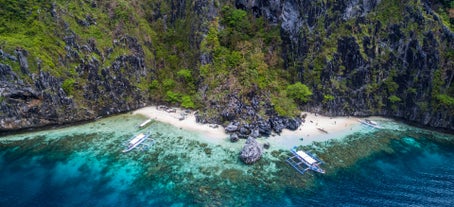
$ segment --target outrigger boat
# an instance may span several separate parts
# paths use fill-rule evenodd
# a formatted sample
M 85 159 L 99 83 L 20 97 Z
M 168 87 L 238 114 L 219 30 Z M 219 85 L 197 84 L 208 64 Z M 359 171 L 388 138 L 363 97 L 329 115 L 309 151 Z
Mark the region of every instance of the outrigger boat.
M 285 161 L 288 163 L 301 174 L 304 174 L 306 171 L 311 170 L 320 173 L 324 174 L 325 170 L 320 167 L 319 165 L 324 164 L 324 162 L 314 155 L 308 152 L 303 151 L 301 150 L 297 150 L 295 146 L 294 148 L 290 149 L 293 155 Z
M 150 133 L 141 133 L 133 137 L 132 138 L 128 143 L 127 147 L 121 152 L 125 153 L 128 152 L 132 150 L 141 144 L 150 137 Z
M 378 123 L 374 121 L 367 119 L 362 120 L 358 119 L 359 122 L 363 124 L 374 128 L 381 129 L 382 127 L 378 125 Z
M 151 118 L 145 121 L 139 125 L 139 128 L 142 128 L 149 124 L 152 120 Z

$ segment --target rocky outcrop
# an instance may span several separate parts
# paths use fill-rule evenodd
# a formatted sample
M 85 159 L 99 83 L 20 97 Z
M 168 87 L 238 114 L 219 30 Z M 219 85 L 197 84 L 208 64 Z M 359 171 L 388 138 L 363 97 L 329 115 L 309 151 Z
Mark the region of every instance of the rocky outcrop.
M 256 162 L 261 158 L 262 154 L 262 147 L 253 137 L 249 137 L 246 142 L 242 150 L 240 155 L 240 159 L 246 164 L 252 164 Z
M 72 99 L 66 96 L 65 92 L 61 88 L 61 81 L 44 72 L 39 73 L 30 77 L 35 81 L 34 84 L 28 84 L 12 70 L 10 66 L 0 63 L 0 96 L 2 100 L 0 102 L 0 130 L 15 130 L 23 128 L 45 126 L 45 125 L 54 124 L 68 123 L 76 121 L 84 120 L 84 116 L 81 111 L 76 110 Z M 28 65 L 24 61 L 21 65 Z
M 63 84 L 65 80 L 54 76 L 48 72 L 40 71 L 31 74 L 26 50 L 16 50 L 16 57 L 1 50 L 1 58 L 18 63 L 20 67 L 21 76 L 13 71 L 11 66 L 0 63 L 0 131 L 6 131 L 60 124 L 65 124 L 94 119 L 98 117 L 129 111 L 144 106 L 148 101 L 147 97 L 132 83 L 139 81 L 148 74 L 143 62 L 144 54 L 136 39 L 128 36 L 121 39 L 122 43 L 133 51 L 133 55 L 120 56 L 108 67 L 101 69 L 100 61 L 93 57 L 87 58 L 79 55 L 84 50 L 101 54 L 93 42 L 81 46 L 74 37 L 65 37 L 67 56 L 62 62 L 80 62 L 76 68 L 77 76 L 84 79 L 84 83 L 76 82 L 68 85 L 65 92 Z M 79 94 L 67 94 L 71 92 L 83 92 Z
M 253 137 L 255 138 L 263 136 L 270 136 L 273 132 L 279 134 L 281 133 L 283 129 L 294 130 L 298 129 L 302 122 L 301 118 L 297 117 L 287 117 L 279 116 L 274 110 L 273 106 L 269 104 L 269 100 L 265 100 L 261 103 L 257 100 L 263 100 L 263 98 L 257 95 L 252 95 L 247 99 L 251 99 L 250 103 L 243 102 L 241 98 L 237 97 L 237 95 L 230 95 L 224 98 L 224 106 L 221 101 L 217 106 L 212 107 L 220 113 L 220 117 L 209 117 L 202 113 L 197 114 L 197 120 L 209 120 L 206 122 L 215 122 L 220 124 L 227 123 L 224 127 L 226 132 L 227 133 L 231 134 L 230 140 L 233 142 L 237 142 L 239 137 L 245 139 L 249 137 Z M 264 111 L 267 113 L 260 113 Z

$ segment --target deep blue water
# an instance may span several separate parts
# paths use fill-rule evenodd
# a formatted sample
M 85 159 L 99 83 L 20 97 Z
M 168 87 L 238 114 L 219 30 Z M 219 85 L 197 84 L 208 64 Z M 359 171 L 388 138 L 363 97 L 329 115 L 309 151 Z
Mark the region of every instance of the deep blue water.
M 307 205 L 346 206 L 454 206 L 454 151 L 453 147 L 441 146 L 427 141 L 423 143 L 414 142 L 410 144 L 401 140 L 399 143 L 395 142 L 393 148 L 399 150 L 392 154 L 384 153 L 379 153 L 366 159 L 360 161 L 354 166 L 348 169 L 341 170 L 338 174 L 322 179 L 320 186 L 314 193 L 306 194 L 306 197 L 301 198 L 296 194 L 291 195 L 291 200 L 296 200 Z M 407 137 L 403 139 L 415 140 Z
M 176 206 L 454 206 L 454 146 L 430 139 L 401 136 L 391 140 L 388 145 L 388 150 L 378 151 L 358 160 L 354 165 L 337 169 L 331 169 L 327 175 L 298 175 L 282 160 L 270 158 L 269 154 L 253 166 L 245 166 L 237 159 L 238 153 L 237 148 L 226 148 L 218 145 L 198 143 L 196 135 L 165 125 L 155 124 L 150 129 L 161 132 L 153 135 L 157 141 L 150 151 L 125 154 L 121 153 L 121 143 L 135 133 L 127 130 L 142 120 L 138 119 L 120 117 L 120 118 L 64 129 L 21 135 L 25 140 L 0 142 L 0 206 Z M 357 146 L 348 146 L 353 149 Z

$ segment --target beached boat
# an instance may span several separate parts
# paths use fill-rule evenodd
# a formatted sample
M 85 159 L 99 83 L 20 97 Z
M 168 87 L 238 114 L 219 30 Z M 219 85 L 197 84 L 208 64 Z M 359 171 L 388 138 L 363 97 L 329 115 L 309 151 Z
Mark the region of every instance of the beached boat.
M 141 144 L 146 140 L 149 138 L 150 134 L 148 133 L 141 133 L 131 138 L 129 142 L 127 143 L 127 147 L 121 152 L 125 153 L 128 152 L 132 150 Z
M 359 122 L 363 124 L 374 128 L 380 129 L 382 128 L 377 122 L 367 119 L 363 119 L 365 120 L 358 119 Z
M 139 128 L 143 128 L 148 125 L 148 124 L 152 122 L 152 119 L 151 118 L 145 121 L 139 125 Z
M 169 108 L 165 110 L 167 113 L 175 113 L 178 111 L 174 108 Z
M 320 167 L 321 164 L 324 164 L 324 162 L 314 155 L 308 152 L 303 151 L 301 150 L 297 150 L 295 146 L 294 148 L 291 149 L 293 156 L 289 157 L 286 161 L 288 163 L 295 169 L 300 173 L 303 174 L 308 170 L 311 170 L 320 173 L 324 174 L 325 170 Z
M 219 127 L 219 125 L 215 124 L 209 124 L 209 127 L 215 129 Z
M 317 128 L 318 130 L 326 134 L 328 134 L 328 133 L 325 129 L 321 128 Z

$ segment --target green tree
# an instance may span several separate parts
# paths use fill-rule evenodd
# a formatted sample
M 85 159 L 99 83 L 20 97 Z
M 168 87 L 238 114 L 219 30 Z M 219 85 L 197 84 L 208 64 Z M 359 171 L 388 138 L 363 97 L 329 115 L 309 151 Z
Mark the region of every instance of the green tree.
M 177 76 L 181 78 L 187 82 L 191 82 L 192 80 L 192 74 L 190 70 L 188 69 L 182 69 L 177 72 Z
M 247 14 L 247 12 L 243 10 L 239 9 L 232 9 L 232 8 L 228 6 L 224 6 L 222 9 L 222 11 L 224 15 L 224 23 L 225 23 L 231 27 L 237 27 L 244 26 L 240 23 L 244 23 L 247 21 L 245 21 Z
M 443 94 L 438 94 L 436 97 L 437 100 L 442 104 L 449 107 L 453 107 L 454 105 L 454 97 L 450 97 L 449 95 Z
M 152 90 L 158 89 L 159 87 L 159 82 L 157 80 L 153 80 L 149 85 L 149 89 Z
M 310 96 L 313 94 L 311 90 L 305 85 L 299 82 L 295 83 L 288 86 L 287 87 L 287 94 L 289 97 L 302 102 L 306 102 L 310 100 Z
M 174 88 L 176 84 L 174 80 L 170 79 L 165 79 L 163 82 L 163 86 L 165 90 L 170 90 Z
M 178 93 L 171 91 L 167 91 L 166 94 L 165 100 L 171 103 L 175 103 L 180 102 L 180 96 L 182 96 Z
M 182 101 L 181 106 L 185 108 L 195 108 L 195 105 L 193 101 L 192 100 L 191 96 L 187 95 L 185 95 L 182 97 Z
M 335 97 L 333 95 L 329 94 L 325 94 L 324 96 L 323 103 L 326 103 L 335 99 Z
M 392 103 L 396 103 L 401 101 L 402 100 L 398 97 L 394 95 L 392 95 L 388 97 L 388 100 Z

